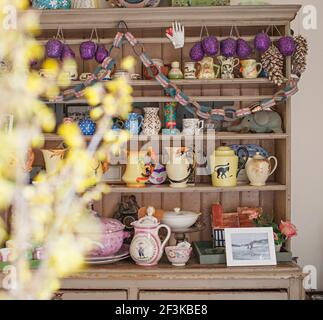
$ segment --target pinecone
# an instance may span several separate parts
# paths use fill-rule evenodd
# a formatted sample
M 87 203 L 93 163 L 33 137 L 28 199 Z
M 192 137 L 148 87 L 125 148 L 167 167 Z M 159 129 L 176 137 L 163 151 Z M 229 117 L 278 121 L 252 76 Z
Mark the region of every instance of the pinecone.
M 292 73 L 298 75 L 296 76 L 300 76 L 306 69 L 306 59 L 308 52 L 308 44 L 307 40 L 303 36 L 299 35 L 295 37 L 294 38 L 294 39 L 296 43 L 296 49 L 292 59 Z
M 285 79 L 283 72 L 284 64 L 284 58 L 283 56 L 278 49 L 273 43 L 268 50 L 262 55 L 261 60 L 262 65 L 264 69 L 268 74 L 269 78 L 269 80 L 279 86 L 282 85 Z

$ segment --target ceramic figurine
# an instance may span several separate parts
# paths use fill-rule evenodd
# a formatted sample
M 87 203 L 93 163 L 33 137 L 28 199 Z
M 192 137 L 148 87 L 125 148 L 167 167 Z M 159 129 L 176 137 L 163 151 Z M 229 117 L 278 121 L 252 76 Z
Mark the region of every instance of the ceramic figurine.
M 241 69 L 240 70 L 242 74 L 243 78 L 248 79 L 254 79 L 258 77 L 262 71 L 262 64 L 257 62 L 255 59 L 248 59 L 246 60 L 242 60 L 240 61 L 241 65 Z
M 129 113 L 128 119 L 126 121 L 124 126 L 126 130 L 129 130 L 131 135 L 138 135 L 143 121 L 143 116 L 136 113 Z
M 180 63 L 177 61 L 173 61 L 171 65 L 171 69 L 168 74 L 168 78 L 171 79 L 175 79 L 173 80 L 179 79 L 183 79 L 183 74 L 181 70 L 180 69 Z
M 231 57 L 227 58 L 223 56 L 218 56 L 218 60 L 221 66 L 221 78 L 224 79 L 230 79 L 228 80 L 234 79 L 234 68 L 239 65 L 240 62 L 238 58 L 235 58 Z
M 239 149 L 245 149 L 246 158 L 243 163 L 239 164 L 238 157 L 235 153 L 234 150 L 227 146 L 219 146 L 210 157 L 210 165 L 212 178 L 212 182 L 213 186 L 218 187 L 235 187 L 237 184 L 237 177 L 240 170 L 244 166 L 248 159 L 248 152 L 246 148 L 243 147 Z
M 79 122 L 79 126 L 83 135 L 88 136 L 94 135 L 94 134 L 96 130 L 96 123 L 92 120 L 88 118 L 84 119 Z
M 233 125 L 228 127 L 227 131 L 240 132 L 244 132 L 267 133 L 272 133 L 270 132 L 278 133 L 283 133 L 282 126 L 282 121 L 281 117 L 277 112 L 271 111 L 261 111 L 244 117 L 239 125 Z
M 142 127 L 142 134 L 147 136 L 158 135 L 159 132 L 161 128 L 161 122 L 158 115 L 159 108 L 151 107 L 146 107 L 145 106 L 144 111 L 145 112 Z
M 135 234 L 130 246 L 130 254 L 135 263 L 142 266 L 152 266 L 157 265 L 163 254 L 164 248 L 169 239 L 171 234 L 171 229 L 166 225 L 158 223 L 158 219 L 153 216 L 155 209 L 152 207 L 147 207 L 147 213 L 148 215 L 132 223 L 135 230 Z M 160 239 L 159 234 L 159 230 L 162 228 L 166 229 L 167 233 L 163 243 Z
M 220 71 L 220 67 L 218 65 L 214 64 L 213 58 L 211 57 L 204 57 L 201 61 L 196 63 L 196 70 L 197 78 L 200 80 L 205 80 L 216 79 L 218 76 Z
M 278 162 L 277 158 L 273 156 L 266 158 L 262 156 L 257 152 L 255 156 L 247 161 L 246 166 L 246 172 L 251 185 L 254 186 L 264 186 L 269 176 L 273 174 L 277 168 Z M 275 165 L 272 168 L 270 160 L 274 160 Z
M 147 151 L 133 151 L 135 150 L 128 151 L 128 156 L 126 169 L 124 174 L 122 178 L 125 183 L 126 183 L 128 187 L 144 187 L 150 176 L 154 170 L 156 164 L 154 152 L 151 149 Z
M 184 78 L 189 80 L 190 79 L 196 79 L 196 73 L 195 62 L 185 62 L 184 69 Z
M 169 159 L 166 165 L 166 169 L 168 178 L 170 182 L 170 187 L 177 188 L 183 188 L 187 187 L 187 183 L 190 176 L 194 169 L 194 167 L 192 163 L 193 159 L 189 159 L 188 154 L 188 149 L 185 147 L 165 147 L 166 150 L 169 156 Z

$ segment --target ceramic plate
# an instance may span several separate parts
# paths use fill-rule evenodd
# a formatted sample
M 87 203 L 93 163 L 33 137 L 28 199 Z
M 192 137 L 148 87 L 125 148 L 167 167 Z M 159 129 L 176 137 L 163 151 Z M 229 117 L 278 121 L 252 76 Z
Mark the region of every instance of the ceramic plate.
M 109 259 L 103 260 L 91 261 L 87 260 L 86 263 L 91 265 L 104 264 L 110 264 L 115 263 L 122 260 L 126 259 L 130 257 L 130 254 L 127 255 L 116 259 Z
M 126 244 L 123 244 L 119 251 L 113 255 L 107 256 L 88 257 L 86 259 L 87 262 L 92 262 L 99 261 L 114 260 L 125 257 L 125 256 L 129 256 L 129 248 L 130 246 Z

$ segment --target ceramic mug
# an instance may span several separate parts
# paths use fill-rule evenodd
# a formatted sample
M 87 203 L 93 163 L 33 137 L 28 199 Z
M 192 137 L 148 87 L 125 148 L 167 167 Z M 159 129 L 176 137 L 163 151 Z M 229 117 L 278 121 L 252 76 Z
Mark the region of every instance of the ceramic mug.
M 242 74 L 243 78 L 249 79 L 253 79 L 257 78 L 262 71 L 263 68 L 261 63 L 259 63 L 254 59 L 249 59 L 245 60 L 242 60 L 240 61 L 241 65 L 241 69 L 240 70 Z
M 196 73 L 195 62 L 185 62 L 184 69 L 184 79 L 196 79 Z
M 193 118 L 194 119 L 183 119 L 183 133 L 186 134 L 198 134 L 202 132 L 204 127 L 204 120 L 201 120 Z

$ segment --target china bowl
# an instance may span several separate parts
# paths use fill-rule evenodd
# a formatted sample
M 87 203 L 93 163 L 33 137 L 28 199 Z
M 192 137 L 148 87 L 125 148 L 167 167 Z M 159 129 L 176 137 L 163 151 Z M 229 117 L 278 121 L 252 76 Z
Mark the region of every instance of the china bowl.
M 174 211 L 165 212 L 161 222 L 169 226 L 172 230 L 173 231 L 185 229 L 189 228 L 195 224 L 198 218 L 201 213 L 197 213 L 188 211 L 182 211 L 178 208 L 174 208 Z
M 188 248 L 183 248 L 175 246 L 169 246 L 165 248 L 165 251 L 168 259 L 170 263 L 175 266 L 185 266 L 186 262 L 187 263 L 190 258 L 192 251 L 192 247 Z

